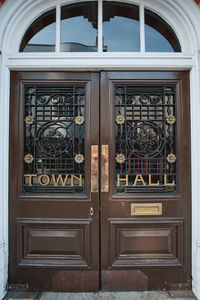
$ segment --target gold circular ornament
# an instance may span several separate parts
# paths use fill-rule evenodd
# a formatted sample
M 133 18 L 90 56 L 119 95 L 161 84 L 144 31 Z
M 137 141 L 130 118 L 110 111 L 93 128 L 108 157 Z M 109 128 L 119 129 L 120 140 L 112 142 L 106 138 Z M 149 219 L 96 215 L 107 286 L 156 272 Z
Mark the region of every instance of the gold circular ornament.
M 171 125 L 175 123 L 176 119 L 173 115 L 170 115 L 166 117 L 166 119 L 167 123 Z
M 82 125 L 84 122 L 84 117 L 82 116 L 79 116 L 75 117 L 75 123 L 78 125 Z
M 82 154 L 76 154 L 75 158 L 75 162 L 79 164 L 83 162 L 84 160 L 84 158 Z
M 167 157 L 167 161 L 170 163 L 174 163 L 176 160 L 176 156 L 174 154 L 170 153 Z
M 34 122 L 34 118 L 30 115 L 28 115 L 25 119 L 25 124 L 28 125 L 32 125 Z
M 28 164 L 29 164 L 33 162 L 33 156 L 31 154 L 27 154 L 26 156 L 25 154 L 24 161 Z
M 120 163 L 124 163 L 125 161 L 125 156 L 122 154 L 117 154 L 116 159 L 117 162 Z
M 116 118 L 116 123 L 119 125 L 123 125 L 125 121 L 124 116 L 120 115 L 119 114 Z

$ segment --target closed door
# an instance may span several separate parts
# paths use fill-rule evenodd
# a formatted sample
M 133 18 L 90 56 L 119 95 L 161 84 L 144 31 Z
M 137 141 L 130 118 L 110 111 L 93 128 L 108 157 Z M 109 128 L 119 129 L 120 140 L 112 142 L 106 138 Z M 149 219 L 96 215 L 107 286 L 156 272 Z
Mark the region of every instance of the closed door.
M 53 72 L 13 72 L 11 78 L 10 159 L 10 256 L 9 283 L 11 289 L 71 291 L 124 290 L 139 290 L 188 287 L 190 283 L 190 145 L 188 78 L 187 72 L 103 72 L 99 73 Z

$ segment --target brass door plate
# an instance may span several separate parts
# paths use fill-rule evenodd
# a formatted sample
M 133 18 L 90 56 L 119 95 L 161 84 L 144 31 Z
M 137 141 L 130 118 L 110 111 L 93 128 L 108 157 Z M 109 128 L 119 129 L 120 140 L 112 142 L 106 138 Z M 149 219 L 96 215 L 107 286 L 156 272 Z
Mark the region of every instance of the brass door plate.
M 148 215 L 162 215 L 162 203 L 133 203 L 135 204 L 131 204 L 131 216 Z
M 92 145 L 91 148 L 91 192 L 96 193 L 100 192 L 99 191 L 98 181 L 99 181 L 98 177 L 99 173 L 98 168 L 98 145 Z
M 102 145 L 101 148 L 101 192 L 108 192 L 109 190 L 109 146 L 107 145 Z

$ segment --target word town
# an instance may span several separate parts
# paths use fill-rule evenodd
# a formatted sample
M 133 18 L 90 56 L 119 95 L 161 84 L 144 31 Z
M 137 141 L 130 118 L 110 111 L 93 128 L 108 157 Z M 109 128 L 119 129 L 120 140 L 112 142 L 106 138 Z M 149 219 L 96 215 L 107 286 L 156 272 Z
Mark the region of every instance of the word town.
M 32 186 L 32 184 L 39 184 L 43 186 L 46 186 L 50 184 L 56 186 L 72 186 L 76 185 L 80 186 L 84 185 L 82 183 L 83 180 L 82 175 L 76 176 L 71 174 L 61 175 L 62 174 L 57 175 L 53 174 L 51 175 L 43 174 L 39 175 L 35 174 L 26 174 L 24 175 L 25 179 L 25 183 L 29 185 L 30 186 Z

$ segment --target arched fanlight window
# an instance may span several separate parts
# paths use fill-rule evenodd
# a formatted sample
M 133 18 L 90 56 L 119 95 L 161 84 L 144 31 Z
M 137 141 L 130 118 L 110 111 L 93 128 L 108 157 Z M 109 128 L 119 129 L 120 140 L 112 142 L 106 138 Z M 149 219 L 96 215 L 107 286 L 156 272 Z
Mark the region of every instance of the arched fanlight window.
M 104 1 L 100 1 L 82 2 L 63 6 L 56 12 L 56 8 L 47 12 L 42 15 L 32 23 L 25 33 L 20 46 L 20 52 L 106 52 L 138 52 L 142 51 L 151 52 L 181 52 L 181 47 L 178 39 L 174 31 L 166 21 L 155 13 L 148 9 L 143 9 L 139 6 L 118 2 Z
M 26 32 L 22 40 L 20 47 L 20 52 L 53 52 L 55 51 L 56 39 L 56 8 L 45 13 L 33 22 Z
M 140 34 L 139 11 L 139 6 L 127 4 L 116 2 L 103 2 L 103 35 L 104 51 L 113 52 L 140 52 Z
M 153 12 L 147 9 L 145 9 L 145 48 L 146 52 L 181 52 L 181 47 L 176 35 L 170 26 L 159 16 Z
M 98 15 L 97 2 L 89 2 L 85 3 L 80 3 L 71 5 L 63 6 L 61 9 L 60 37 L 61 42 L 60 46 L 60 50 L 66 52 L 93 52 L 98 50 L 97 45 L 97 37 Z

